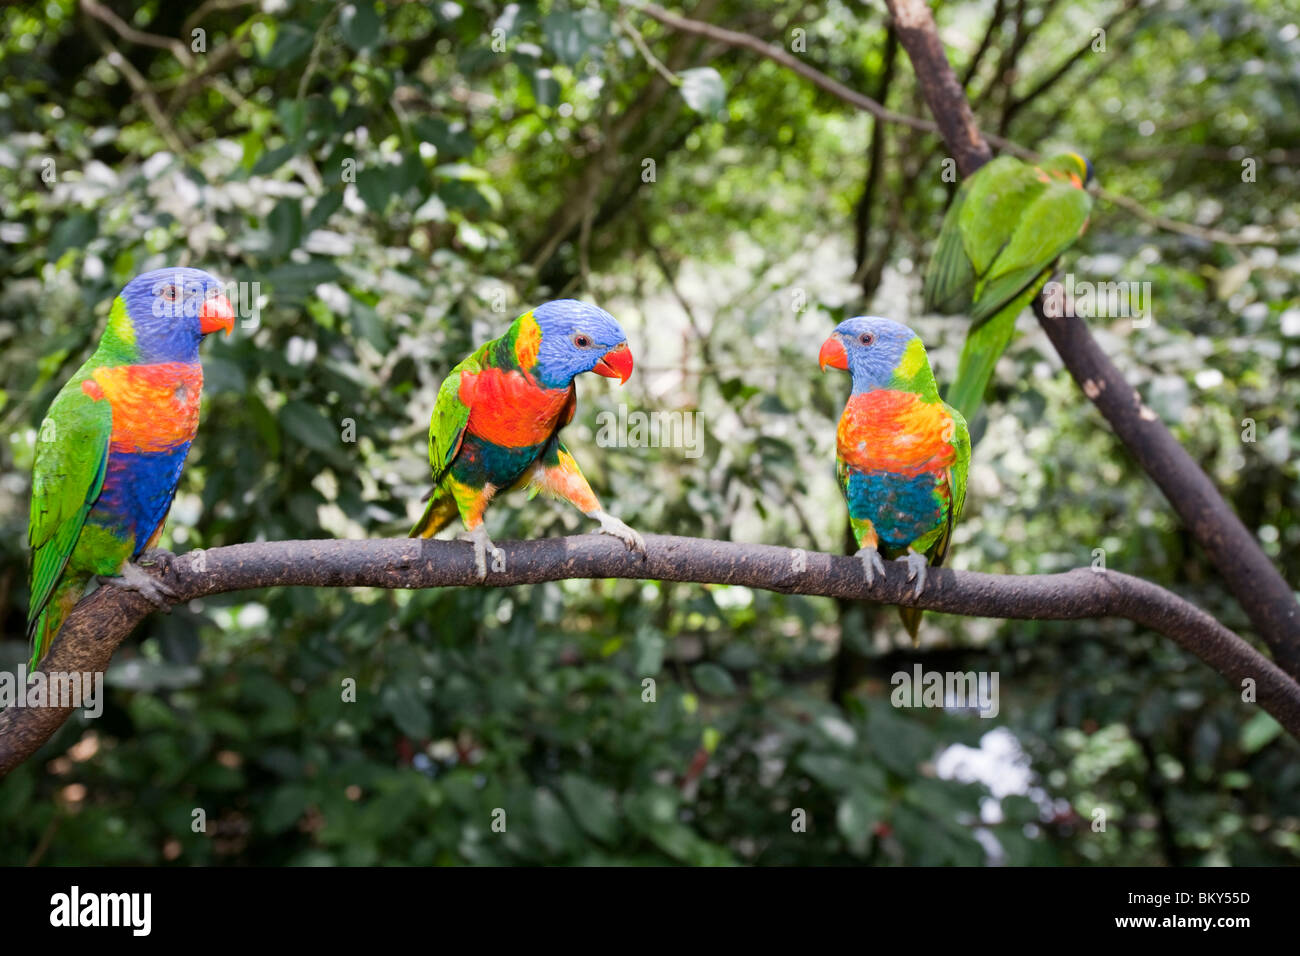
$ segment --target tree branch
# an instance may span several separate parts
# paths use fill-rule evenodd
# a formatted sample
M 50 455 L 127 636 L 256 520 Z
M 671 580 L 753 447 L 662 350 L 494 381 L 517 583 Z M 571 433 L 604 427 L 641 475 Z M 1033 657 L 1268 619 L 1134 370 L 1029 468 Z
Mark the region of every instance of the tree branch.
M 1146 472 L 1154 479 L 1216 567 L 1281 666 L 1291 675 L 1300 678 L 1300 608 L 1289 585 L 1208 478 L 1154 413 L 1146 407 L 1091 335 L 1085 323 L 1076 317 L 1047 318 L 1041 294 L 1033 304 L 1035 314 L 1073 377 Z M 963 176 L 970 176 L 990 155 L 976 128 L 966 122 L 971 110 L 942 49 L 924 0 L 886 0 L 895 17 L 916 25 L 913 29 L 930 37 L 900 35 L 909 55 L 914 45 L 921 53 L 913 58 L 914 71 L 936 116 L 959 117 L 940 124 L 957 139 L 949 142 Z
M 1125 618 L 1165 635 L 1224 675 L 1239 690 L 1245 680 L 1254 680 L 1259 703 L 1300 740 L 1300 686 L 1257 651 L 1202 610 L 1154 584 L 1125 574 L 1081 569 L 1059 574 L 1014 576 L 930 569 L 924 593 L 914 600 L 904 565 L 889 561 L 884 578 L 866 587 L 862 564 L 856 558 L 770 546 L 647 534 L 647 555 L 634 555 L 608 536 L 584 535 L 506 543 L 506 571 L 490 575 L 488 586 L 504 587 L 566 579 L 619 578 L 736 585 L 779 592 L 898 604 L 963 615 L 1021 619 L 1075 620 L 1108 617 Z M 471 546 L 465 542 L 405 539 L 284 541 L 241 544 L 178 557 L 153 551 L 151 571 L 169 586 L 177 604 L 217 594 L 276 586 L 413 588 L 476 585 Z M 154 608 L 140 594 L 109 585 L 83 600 L 67 618 L 41 668 L 47 672 L 104 672 L 115 649 Z M 12 707 L 0 713 L 0 776 L 28 758 L 65 722 L 72 708 Z

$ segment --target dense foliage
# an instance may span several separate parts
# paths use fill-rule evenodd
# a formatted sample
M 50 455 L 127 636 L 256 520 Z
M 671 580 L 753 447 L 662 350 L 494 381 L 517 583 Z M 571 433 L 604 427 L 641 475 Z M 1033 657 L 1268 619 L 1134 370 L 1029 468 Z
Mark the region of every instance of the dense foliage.
M 584 380 L 569 443 L 609 509 L 642 530 L 842 550 L 845 518 L 832 476 L 833 434 L 847 381 L 817 372 L 817 347 L 838 318 L 870 310 L 915 324 L 944 382 L 965 334 L 962 320 L 919 315 L 919 277 L 951 191 L 937 137 L 874 121 L 754 53 L 674 33 L 614 2 L 249 3 L 49 2 L 0 10 L 1 315 L 0 600 L 6 670 L 24 657 L 28 480 L 37 426 L 52 395 L 94 345 L 113 294 L 137 271 L 182 262 L 261 287 L 261 315 L 205 348 L 206 397 L 200 432 L 162 544 L 175 551 L 262 539 L 405 534 L 426 484 L 425 432 L 438 381 L 465 353 L 533 303 L 563 294 L 597 300 L 625 322 L 639 367 L 626 388 Z M 0 787 L 0 862 L 87 863 L 1260 863 L 1300 862 L 1300 748 L 1208 668 L 1164 639 L 1123 622 L 1010 623 L 929 615 L 915 652 L 891 612 L 735 588 L 578 580 L 505 591 L 275 590 L 204 601 L 150 620 L 115 659 L 104 717 L 74 720 Z M 1153 322 L 1095 318 L 1094 333 L 1221 488 L 1291 581 L 1300 573 L 1296 440 L 1300 355 L 1298 290 L 1300 9 L 1293 0 L 1176 0 L 1154 3 L 941 2 L 936 17 L 983 125 L 1037 150 L 1074 146 L 1091 157 L 1103 185 L 1171 218 L 1270 241 L 1236 247 L 1162 229 L 1104 202 L 1066 268 L 1077 280 L 1151 282 Z M 1157 490 L 1135 466 L 1026 315 L 982 420 L 952 565 L 1014 574 L 1106 563 L 1181 592 L 1244 635 L 1250 628 Z M 772 41 L 903 113 L 925 113 L 908 65 L 876 4 L 700 0 L 688 14 Z M 890 707 L 890 675 L 920 662 L 927 670 L 998 672 L 999 716 Z M 597 446 L 599 412 L 696 410 L 705 441 L 698 458 L 681 448 Z M 494 539 L 590 530 L 572 509 L 515 496 L 491 514 Z M 138 42 L 131 30 L 174 41 L 179 50 Z

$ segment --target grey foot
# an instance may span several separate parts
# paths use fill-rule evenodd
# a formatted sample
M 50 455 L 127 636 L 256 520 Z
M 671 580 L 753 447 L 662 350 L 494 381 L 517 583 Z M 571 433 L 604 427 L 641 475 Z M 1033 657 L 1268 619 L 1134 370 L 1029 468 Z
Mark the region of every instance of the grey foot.
M 460 539 L 470 541 L 474 547 L 474 557 L 477 576 L 480 581 L 486 580 L 488 570 L 487 561 L 487 554 L 491 552 L 494 563 L 499 563 L 503 568 L 505 558 L 503 550 L 494 546 L 487 534 L 485 526 L 480 525 L 473 530 L 461 535 Z
M 607 534 L 615 537 L 622 541 L 629 550 L 644 554 L 646 550 L 644 540 L 640 534 L 622 521 L 602 510 L 598 510 L 587 515 L 600 522 L 600 527 L 596 533 Z
M 157 608 L 162 609 L 170 607 L 177 599 L 176 593 L 169 587 L 150 575 L 133 562 L 123 562 L 119 575 L 101 578 L 104 582 L 137 592 Z
M 908 581 L 915 581 L 913 597 L 919 597 L 923 591 L 926 581 L 928 562 L 925 556 L 909 549 L 908 554 L 902 558 L 897 559 L 905 562 L 908 568 Z
M 868 585 L 873 585 L 877 571 L 882 577 L 885 573 L 884 562 L 876 548 L 870 547 L 864 547 L 857 552 L 857 556 L 863 565 Z

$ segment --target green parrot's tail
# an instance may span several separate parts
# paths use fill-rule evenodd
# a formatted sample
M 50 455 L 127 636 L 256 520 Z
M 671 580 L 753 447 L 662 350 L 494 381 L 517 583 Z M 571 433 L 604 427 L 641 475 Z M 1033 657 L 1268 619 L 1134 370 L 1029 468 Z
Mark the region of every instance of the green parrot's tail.
M 66 574 L 51 595 L 49 600 L 36 618 L 30 621 L 28 627 L 28 638 L 32 648 L 28 669 L 33 672 L 50 648 L 63 622 L 79 600 L 89 582 L 88 577 Z
M 428 504 L 423 514 L 409 533 L 409 537 L 431 537 L 447 526 L 459 513 L 454 499 L 449 492 L 437 486 L 424 497 Z
M 1016 318 L 1035 296 L 1051 272 L 1047 272 L 998 312 L 981 322 L 974 323 L 967 335 L 954 379 L 944 400 L 961 412 L 968 423 L 973 422 L 982 402 L 997 362 L 1009 344 L 1015 330 Z
M 901 620 L 913 641 L 914 647 L 919 645 L 919 628 L 923 613 L 923 609 L 900 606 L 898 608 Z

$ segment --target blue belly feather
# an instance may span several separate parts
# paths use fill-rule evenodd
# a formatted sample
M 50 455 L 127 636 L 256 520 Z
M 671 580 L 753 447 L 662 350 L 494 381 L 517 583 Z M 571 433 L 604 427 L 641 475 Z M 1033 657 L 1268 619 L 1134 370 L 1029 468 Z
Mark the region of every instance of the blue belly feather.
M 865 472 L 849 467 L 846 494 L 849 513 L 856 520 L 871 521 L 883 549 L 902 551 L 918 539 L 941 525 L 945 519 L 945 503 L 936 491 L 935 475 L 932 471 L 910 476 L 883 471 Z
M 546 444 L 514 448 L 497 445 L 467 432 L 451 470 L 452 476 L 458 481 L 473 487 L 478 487 L 489 483 L 500 490 L 512 487 L 538 459 Z
M 165 453 L 125 453 L 111 452 L 101 494 L 87 516 L 87 522 L 109 531 L 118 539 L 132 543 L 132 560 L 142 553 L 150 537 L 168 513 L 191 442 L 186 441 Z

